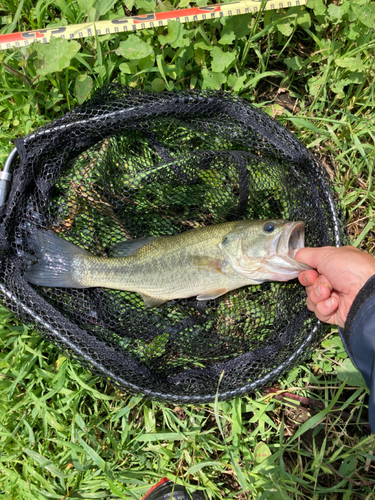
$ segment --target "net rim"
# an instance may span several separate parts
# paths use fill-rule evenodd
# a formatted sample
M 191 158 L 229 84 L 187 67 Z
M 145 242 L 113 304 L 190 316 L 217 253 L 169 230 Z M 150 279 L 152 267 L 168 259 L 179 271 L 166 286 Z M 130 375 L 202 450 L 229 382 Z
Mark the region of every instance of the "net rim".
M 65 347 L 79 355 L 92 367 L 94 372 L 111 379 L 114 384 L 122 389 L 156 399 L 174 402 L 191 403 L 210 403 L 217 397 L 221 400 L 230 398 L 250 392 L 271 382 L 287 369 L 291 369 L 300 358 L 302 353 L 308 351 L 322 324 L 317 318 L 310 326 L 308 334 L 295 351 L 276 367 L 269 372 L 253 381 L 231 390 L 220 391 L 220 385 L 217 392 L 201 395 L 192 395 L 176 394 L 166 391 L 149 390 L 122 378 L 94 359 L 89 351 L 79 352 L 79 347 L 67 341 L 61 343 L 56 340 L 61 340 L 62 334 L 50 324 L 2 284 L 0 284 L 1 294 L 5 296 L 20 308 L 37 323 L 41 332 L 45 329 L 54 334 L 56 341 L 49 340 L 62 351 Z M 18 154 L 22 154 L 18 147 L 23 148 L 34 139 L 41 136 L 47 137 L 55 132 L 62 132 L 80 123 L 87 123 L 91 120 L 97 122 L 105 117 L 109 119 L 116 118 L 120 112 L 112 111 L 96 118 L 58 125 L 62 120 L 66 120 L 68 116 L 79 115 L 79 109 L 75 110 L 52 122 L 55 126 L 47 125 L 28 135 L 16 141 L 16 147 L 11 152 L 6 161 L 6 165 L 10 170 Z M 308 161 L 310 166 L 314 171 L 314 176 L 327 201 L 331 211 L 331 220 L 333 224 L 333 233 L 335 241 L 337 247 L 341 246 L 340 221 L 332 194 L 327 185 L 319 163 L 304 145 L 305 150 L 300 161 Z M 212 95 L 219 96 L 225 95 L 232 99 L 231 94 L 221 92 L 217 93 L 204 91 L 203 96 L 199 91 L 192 94 L 197 98 L 204 100 L 212 99 Z M 173 92 L 174 96 L 179 100 L 183 99 L 184 92 Z M 267 119 L 271 120 L 277 129 L 283 126 L 267 115 Z M 127 112 L 130 117 L 135 107 L 124 110 L 123 116 Z M 80 328 L 66 318 L 64 320 L 76 328 Z M 288 131 L 292 138 L 303 146 L 299 140 Z M 292 164 L 292 168 L 297 171 L 298 164 Z M 237 103 L 241 98 L 235 97 Z M 188 96 L 192 95 L 191 91 L 188 91 Z M 184 116 L 190 116 L 186 112 Z

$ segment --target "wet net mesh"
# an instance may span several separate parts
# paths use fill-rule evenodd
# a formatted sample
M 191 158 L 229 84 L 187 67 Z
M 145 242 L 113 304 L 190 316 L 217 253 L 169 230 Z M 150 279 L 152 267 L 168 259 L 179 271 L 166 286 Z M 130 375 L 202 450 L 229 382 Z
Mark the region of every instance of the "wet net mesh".
M 48 229 L 98 256 L 106 256 L 117 242 L 147 236 L 171 235 L 198 227 L 239 219 L 279 218 L 306 221 L 306 246 L 340 245 L 344 241 L 343 224 L 332 189 L 318 160 L 285 128 L 240 98 L 217 92 L 195 92 L 152 94 L 112 85 L 100 90 L 88 102 L 45 127 L 15 142 L 19 157 L 15 163 L 11 192 L 2 212 L 0 229 L 1 259 L 1 290 L 4 305 L 69 356 L 124 390 L 181 403 L 213 401 L 217 392 L 220 399 L 229 398 L 268 384 L 305 358 L 326 329 L 305 306 L 305 292 L 296 279 L 287 283 L 271 282 L 241 288 L 216 299 L 200 302 L 194 298 L 170 301 L 158 308 L 146 309 L 139 294 L 102 288 L 78 289 L 36 287 L 23 280 L 24 270 L 35 260 L 29 240 L 30 234 L 37 229 Z

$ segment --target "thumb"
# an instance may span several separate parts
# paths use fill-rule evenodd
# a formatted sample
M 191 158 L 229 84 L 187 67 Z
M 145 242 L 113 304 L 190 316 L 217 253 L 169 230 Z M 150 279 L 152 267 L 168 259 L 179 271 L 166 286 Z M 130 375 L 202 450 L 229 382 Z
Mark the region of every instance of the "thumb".
M 310 248 L 306 247 L 299 250 L 296 254 L 294 258 L 299 262 L 301 262 L 310 265 L 312 268 L 317 269 L 320 261 L 328 255 L 337 249 L 334 247 L 328 247 Z

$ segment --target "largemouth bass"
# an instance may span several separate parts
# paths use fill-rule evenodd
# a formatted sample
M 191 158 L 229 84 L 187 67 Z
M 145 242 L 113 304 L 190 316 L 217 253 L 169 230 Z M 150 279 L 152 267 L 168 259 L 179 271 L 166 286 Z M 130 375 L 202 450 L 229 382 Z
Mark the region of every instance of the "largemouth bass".
M 241 220 L 203 227 L 172 236 L 148 237 L 125 241 L 116 245 L 110 257 L 97 257 L 48 231 L 37 231 L 32 238 L 32 244 L 39 261 L 25 271 L 25 279 L 33 284 L 50 287 L 72 287 L 77 288 L 100 287 L 137 292 L 142 296 L 145 307 L 156 307 L 170 300 L 195 296 L 200 300 L 214 299 L 232 290 L 251 284 L 257 284 L 267 281 L 287 281 L 297 277 L 300 271 L 311 268 L 294 260 L 295 253 L 304 246 L 304 223 L 281 220 Z

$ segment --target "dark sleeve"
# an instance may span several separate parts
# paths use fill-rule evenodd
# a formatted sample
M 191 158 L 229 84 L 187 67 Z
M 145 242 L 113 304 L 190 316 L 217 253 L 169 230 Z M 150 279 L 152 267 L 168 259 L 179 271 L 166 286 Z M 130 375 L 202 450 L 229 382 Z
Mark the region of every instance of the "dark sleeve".
M 375 433 L 375 274 L 366 283 L 360 291 L 354 301 L 349 312 L 345 325 L 345 330 L 339 329 L 340 335 L 343 341 L 345 347 L 352 361 L 361 373 L 370 391 L 369 404 L 369 420 L 372 433 Z

